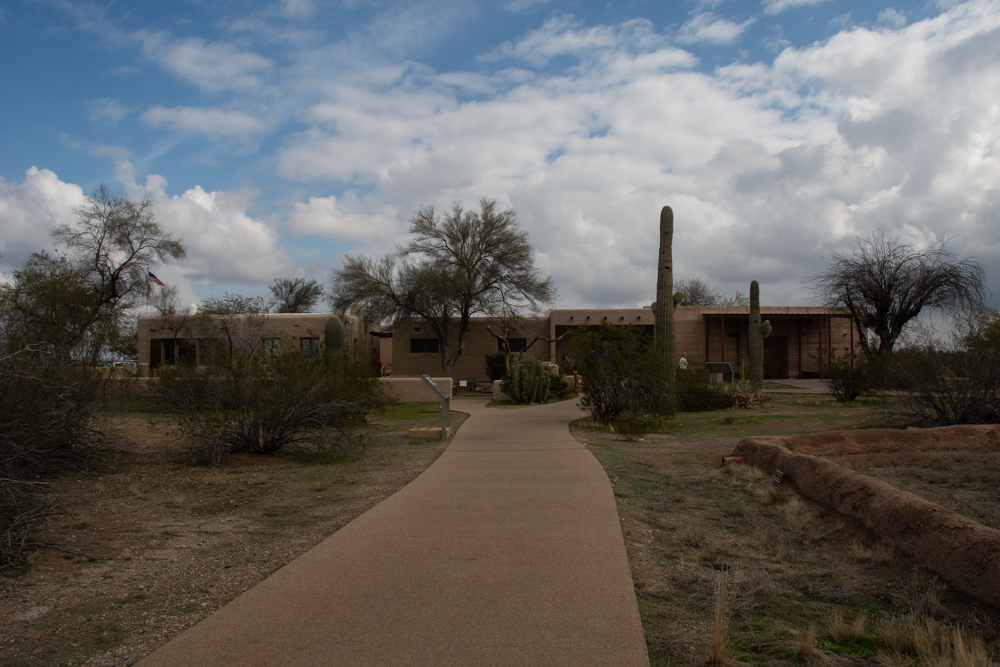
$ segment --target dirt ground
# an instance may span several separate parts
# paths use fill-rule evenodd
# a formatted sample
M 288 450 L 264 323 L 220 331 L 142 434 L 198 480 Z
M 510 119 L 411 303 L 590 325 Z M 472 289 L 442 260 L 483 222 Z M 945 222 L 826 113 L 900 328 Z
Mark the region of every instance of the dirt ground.
M 118 420 L 119 442 L 101 453 L 100 471 L 54 482 L 53 491 L 64 511 L 50 520 L 41 539 L 61 547 L 39 551 L 26 576 L 0 578 L 0 665 L 128 665 L 239 595 L 412 480 L 431 464 L 445 448 L 443 442 L 406 440 L 408 427 L 440 423 L 438 406 L 403 406 L 373 427 L 367 452 L 354 456 L 291 454 L 272 456 L 233 456 L 221 466 L 193 466 L 185 448 L 159 420 L 136 416 Z M 459 425 L 466 416 L 453 411 L 452 424 Z
M 652 665 L 705 665 L 711 654 L 717 601 L 722 600 L 725 620 L 724 655 L 729 664 L 780 665 L 807 664 L 842 665 L 917 664 L 915 654 L 889 659 L 890 632 L 901 625 L 946 629 L 961 628 L 965 639 L 986 651 L 997 651 L 1000 634 L 1000 611 L 955 592 L 868 533 L 864 527 L 809 503 L 757 470 L 738 465 L 723 468 L 720 457 L 731 452 L 739 438 L 688 437 L 654 434 L 634 443 L 578 421 L 573 432 L 604 465 L 615 488 Z M 852 622 L 863 616 L 865 630 L 846 641 L 836 620 Z M 949 474 L 937 478 L 950 494 L 960 492 Z M 919 664 L 992 664 L 988 662 L 953 663 L 940 656 Z M 784 430 L 799 431 L 791 421 L 783 420 Z M 688 431 L 682 424 L 664 430 Z M 913 476 L 927 475 L 921 468 Z

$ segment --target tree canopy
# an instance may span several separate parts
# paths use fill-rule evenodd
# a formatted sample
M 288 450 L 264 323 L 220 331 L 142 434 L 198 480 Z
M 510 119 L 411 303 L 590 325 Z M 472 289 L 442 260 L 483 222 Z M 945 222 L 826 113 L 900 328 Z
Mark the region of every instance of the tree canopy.
M 496 200 L 484 198 L 479 201 L 479 210 L 465 210 L 459 201 L 443 216 L 437 216 L 433 207 L 421 207 L 410 221 L 411 242 L 378 260 L 364 255 L 348 255 L 340 269 L 333 269 L 328 301 L 334 312 L 342 312 L 354 304 L 361 304 L 372 320 L 379 321 L 407 319 L 417 317 L 424 319 L 438 337 L 442 371 L 447 376 L 464 350 L 466 334 L 471 316 L 527 311 L 536 312 L 555 298 L 555 289 L 550 278 L 541 278 L 534 264 L 533 251 L 526 232 L 519 229 L 514 209 L 500 209 Z
M 746 294 L 739 292 L 728 294 L 721 293 L 715 285 L 699 278 L 681 279 L 674 284 L 675 291 L 683 292 L 683 298 L 679 305 L 684 306 L 744 306 L 749 305 L 749 299 Z
M 907 325 L 927 309 L 956 309 L 965 307 L 977 310 L 982 308 L 986 292 L 984 268 L 972 258 L 959 258 L 947 249 L 945 241 L 922 250 L 904 243 L 881 228 L 866 238 L 857 238 L 855 249 L 850 253 L 833 253 L 824 270 L 813 277 L 813 284 L 818 295 L 827 306 L 847 306 L 859 333 L 860 343 L 867 357 L 880 357 L 890 352 Z M 874 348 L 867 334 L 873 335 L 878 341 Z
M 129 311 L 147 294 L 149 264 L 184 258 L 185 247 L 166 233 L 155 219 L 150 200 L 134 201 L 126 196 L 114 193 L 102 184 L 75 210 L 77 222 L 57 227 L 52 233 L 54 240 L 65 249 L 65 254 L 52 256 L 44 252 L 32 255 L 23 268 L 13 273 L 13 284 L 2 287 L 5 325 L 9 337 L 14 331 L 23 344 L 42 342 L 53 345 L 65 352 L 70 351 L 95 362 L 104 348 L 117 337 Z
M 272 296 L 270 303 L 271 309 L 278 313 L 309 313 L 324 294 L 323 287 L 316 281 L 299 277 L 297 278 L 276 278 L 269 286 Z

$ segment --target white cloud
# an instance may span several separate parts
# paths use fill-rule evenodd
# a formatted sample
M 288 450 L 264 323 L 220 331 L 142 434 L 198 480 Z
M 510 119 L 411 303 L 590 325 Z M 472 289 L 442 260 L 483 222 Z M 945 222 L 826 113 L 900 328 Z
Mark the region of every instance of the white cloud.
M 323 197 L 310 197 L 307 203 L 300 202 L 296 203 L 288 220 L 289 228 L 297 234 L 322 236 L 339 241 L 370 241 L 376 239 L 386 239 L 398 235 L 397 210 L 390 206 L 382 205 L 376 213 L 362 212 L 372 207 L 349 193 L 339 199 L 335 196 Z
M 115 125 L 131 112 L 131 108 L 124 106 L 118 99 L 102 97 L 93 100 L 89 100 L 86 104 L 90 118 L 93 122 L 102 124 Z
M 767 14 L 778 14 L 792 8 L 813 6 L 821 4 L 829 0 L 764 0 L 763 3 L 764 12 Z
M 78 185 L 62 182 L 53 171 L 32 167 L 26 170 L 24 180 L 20 183 L 8 183 L 0 177 L 0 262 L 0 268 L 5 274 L 17 268 L 34 252 L 54 249 L 50 233 L 58 225 L 70 223 L 75 220 L 74 209 L 83 203 L 84 193 Z
M 183 107 L 174 108 L 154 107 L 142 114 L 141 118 L 149 126 L 155 128 L 163 127 L 185 133 L 203 134 L 214 137 L 251 134 L 260 132 L 266 128 L 264 121 L 239 111 L 227 111 L 209 108 Z
M 362 80 L 331 87 L 328 99 L 307 111 L 308 130 L 287 140 L 280 157 L 283 175 L 306 181 L 334 180 L 372 189 L 373 197 L 351 212 L 371 216 L 388 201 L 405 217 L 422 203 L 444 207 L 457 198 L 472 206 L 481 194 L 514 204 L 539 253 L 538 261 L 558 282 L 567 304 L 638 304 L 652 299 L 657 215 L 662 204 L 673 205 L 678 223 L 674 251 L 679 275 L 706 275 L 726 291 L 745 290 L 751 279 L 766 281 L 767 303 L 804 303 L 811 297 L 802 280 L 833 250 L 882 224 L 893 229 L 913 228 L 933 239 L 954 235 L 954 250 L 1000 266 L 1000 123 L 995 100 L 1000 98 L 1000 37 L 1000 13 L 992 3 L 962 5 L 938 17 L 898 29 L 851 29 L 805 49 L 786 49 L 773 64 L 731 65 L 707 74 L 684 69 L 693 57 L 663 44 L 645 26 L 583 28 L 573 18 L 560 18 L 491 55 L 546 66 L 558 55 L 575 55 L 581 63 L 548 75 L 536 71 L 513 86 L 496 75 L 482 84 L 499 91 L 487 98 L 464 102 L 431 71 L 415 77 L 400 70 L 369 85 Z M 648 46 L 636 49 L 626 36 L 639 30 Z M 318 214 L 319 200 L 298 206 Z M 342 201 L 327 201 L 339 214 Z
M 693 15 L 681 28 L 676 39 L 682 43 L 708 42 L 718 44 L 731 43 L 741 35 L 752 22 L 752 20 L 748 20 L 741 23 L 737 23 L 717 16 L 707 12 L 700 12 Z
M 229 89 L 254 90 L 263 86 L 263 78 L 273 67 L 272 61 L 254 53 L 240 50 L 233 45 L 225 42 L 209 43 L 199 38 L 192 38 L 182 41 L 172 41 L 161 33 L 139 32 L 136 37 L 142 42 L 144 52 L 174 74 L 208 91 L 217 91 Z

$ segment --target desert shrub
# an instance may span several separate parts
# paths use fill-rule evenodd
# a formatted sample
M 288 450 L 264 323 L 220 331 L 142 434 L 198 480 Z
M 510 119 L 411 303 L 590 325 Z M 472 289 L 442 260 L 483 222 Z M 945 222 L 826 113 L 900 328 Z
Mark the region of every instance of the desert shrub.
M 486 370 L 487 376 L 491 382 L 502 379 L 507 374 L 506 361 L 506 354 L 502 352 L 486 354 Z
M 730 398 L 723 383 L 709 383 L 696 380 L 689 370 L 678 370 L 676 375 L 677 379 L 677 407 L 679 411 L 688 412 L 708 411 L 728 408 L 730 404 Z
M 928 346 L 922 349 L 894 353 L 888 368 L 897 391 L 883 402 L 879 409 L 882 421 L 888 425 L 943 426 L 962 424 L 985 424 L 1000 423 L 1000 350 L 990 347 L 972 347 L 956 350 L 943 350 Z
M 650 432 L 656 429 L 659 424 L 659 420 L 647 415 L 628 412 L 620 415 L 614 419 L 613 424 L 615 431 L 627 440 L 635 441 L 641 439 Z
M 862 358 L 856 358 L 852 364 L 850 356 L 844 355 L 829 362 L 824 370 L 824 376 L 828 381 L 831 395 L 838 401 L 843 402 L 853 401 L 870 390 L 871 382 L 868 365 Z
M 655 352 L 651 338 L 645 331 L 634 326 L 614 326 L 605 323 L 600 329 L 586 330 L 575 333 L 568 346 L 568 354 L 583 378 L 581 405 L 590 411 L 593 420 L 602 424 L 612 424 L 616 418 L 627 413 L 656 418 L 671 416 L 674 411 L 673 387 L 668 384 L 666 362 Z
M 104 440 L 106 430 L 100 409 L 100 380 L 92 369 L 74 363 L 48 345 L 34 345 L 4 352 L 0 362 L 0 571 L 23 568 L 30 552 L 37 547 L 32 536 L 53 504 L 46 492 L 45 478 L 81 466 L 92 446 Z
M 551 376 L 549 391 L 549 399 L 561 400 L 567 398 L 570 394 L 568 385 L 565 379 L 559 375 Z
M 269 454 L 294 446 L 305 446 L 321 449 L 357 447 L 363 445 L 356 433 L 369 414 L 382 410 L 389 401 L 377 380 L 366 366 L 343 361 L 330 365 L 322 358 L 290 351 L 264 361 L 258 356 L 234 359 L 232 363 L 202 370 L 177 366 L 166 369 L 160 378 L 156 398 L 162 407 L 177 416 L 180 432 L 194 443 L 199 458 L 218 463 L 228 452 L 247 452 Z
M 517 404 L 528 404 L 545 402 L 548 398 L 550 386 L 553 377 L 539 360 L 530 357 L 522 360 L 512 360 L 510 364 L 510 372 L 505 376 L 501 387 L 503 392 L 511 397 L 512 401 Z
M 732 382 L 724 384 L 724 391 L 728 398 L 731 407 L 738 409 L 757 409 L 763 407 L 766 402 L 770 399 L 770 394 L 758 384 L 748 380 L 736 380 Z

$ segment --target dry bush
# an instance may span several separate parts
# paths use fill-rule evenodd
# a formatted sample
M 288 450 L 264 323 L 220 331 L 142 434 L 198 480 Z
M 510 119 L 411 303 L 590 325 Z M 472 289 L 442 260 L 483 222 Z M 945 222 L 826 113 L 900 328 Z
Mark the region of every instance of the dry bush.
M 291 351 L 265 361 L 259 356 L 236 358 L 230 363 L 203 371 L 177 366 L 165 370 L 157 386 L 159 405 L 177 416 L 181 433 L 193 442 L 197 457 L 215 464 L 231 451 L 271 454 L 286 448 L 305 446 L 321 450 L 363 448 L 358 429 L 370 413 L 382 410 L 389 403 L 385 393 L 366 366 L 338 362 L 328 364 L 322 359 Z

